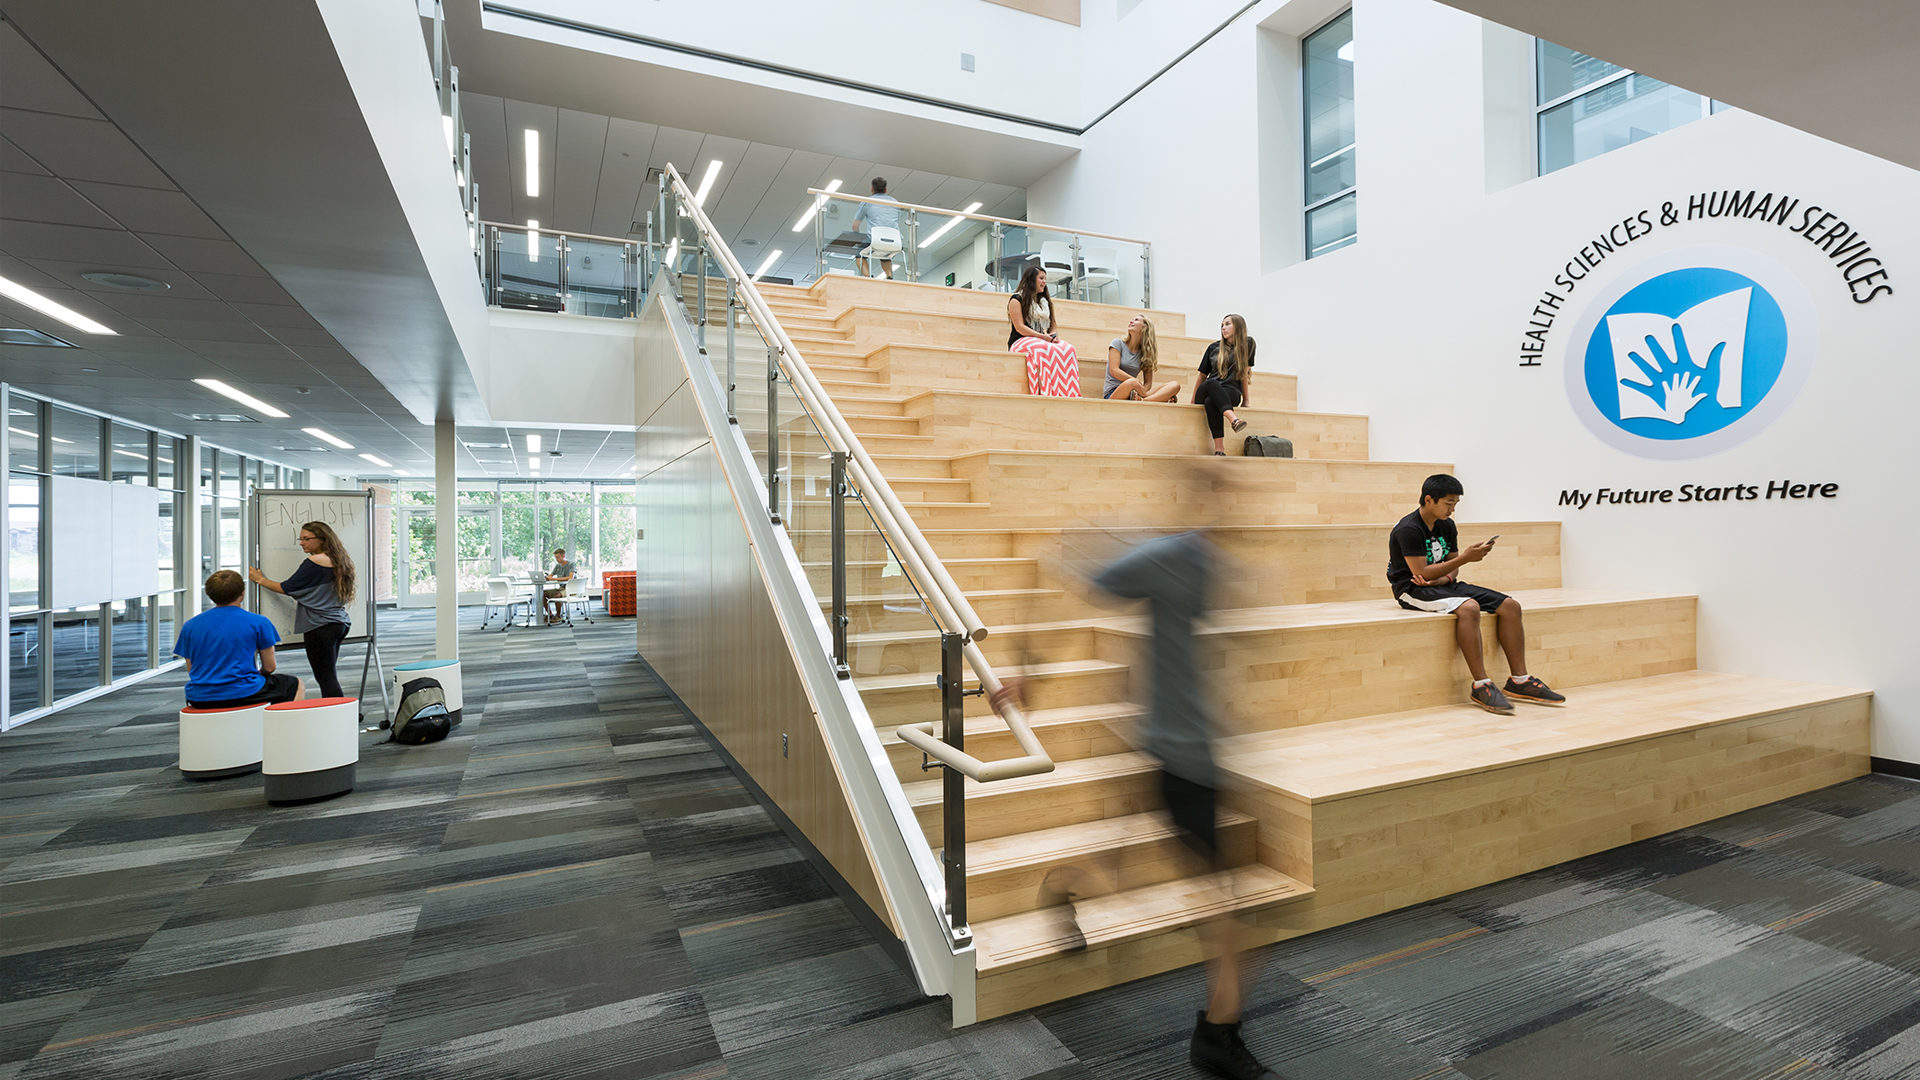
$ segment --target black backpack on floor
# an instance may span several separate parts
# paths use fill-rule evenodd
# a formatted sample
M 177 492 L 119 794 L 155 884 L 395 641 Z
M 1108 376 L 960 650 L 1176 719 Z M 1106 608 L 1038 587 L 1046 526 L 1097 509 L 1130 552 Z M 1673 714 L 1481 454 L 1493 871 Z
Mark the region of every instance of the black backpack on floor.
M 1251 435 L 1244 438 L 1242 455 L 1252 457 L 1292 458 L 1294 454 L 1291 440 L 1283 437 L 1271 435 Z
M 445 704 L 444 690 L 438 680 L 428 677 L 421 677 L 402 684 L 398 709 L 391 729 L 390 740 L 404 744 L 418 745 L 439 741 L 446 738 L 452 727 L 451 715 Z

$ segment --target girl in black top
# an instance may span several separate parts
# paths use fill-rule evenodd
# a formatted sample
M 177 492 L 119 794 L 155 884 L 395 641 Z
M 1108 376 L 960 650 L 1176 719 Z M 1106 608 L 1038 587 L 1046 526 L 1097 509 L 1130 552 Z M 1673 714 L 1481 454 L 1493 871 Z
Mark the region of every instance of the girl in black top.
M 1245 321 L 1239 314 L 1229 314 L 1222 319 L 1220 339 L 1209 345 L 1199 365 L 1200 378 L 1191 401 L 1205 407 L 1215 455 L 1224 455 L 1224 429 L 1229 424 L 1236 433 L 1246 427 L 1246 421 L 1235 414 L 1234 410 L 1249 404 L 1251 369 L 1254 363 L 1255 341 L 1248 335 Z

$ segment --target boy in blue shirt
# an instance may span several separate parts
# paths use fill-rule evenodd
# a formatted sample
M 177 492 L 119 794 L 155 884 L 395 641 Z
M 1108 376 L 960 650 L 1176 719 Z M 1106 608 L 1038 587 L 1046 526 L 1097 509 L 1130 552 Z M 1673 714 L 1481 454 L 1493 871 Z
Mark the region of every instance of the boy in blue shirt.
M 186 659 L 189 676 L 184 692 L 189 705 L 196 708 L 227 708 L 292 701 L 304 698 L 304 686 L 298 677 L 276 671 L 275 645 L 280 637 L 269 619 L 240 607 L 246 584 L 237 572 L 222 569 L 209 577 L 204 586 L 206 594 L 217 606 L 188 620 L 181 628 L 172 653 Z

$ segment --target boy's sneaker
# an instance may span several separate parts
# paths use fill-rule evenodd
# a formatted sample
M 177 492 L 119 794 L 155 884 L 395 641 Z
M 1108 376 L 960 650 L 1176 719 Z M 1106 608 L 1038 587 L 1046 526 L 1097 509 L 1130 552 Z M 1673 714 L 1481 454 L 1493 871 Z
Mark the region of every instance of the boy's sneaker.
M 1564 705 L 1566 701 L 1565 697 L 1552 689 L 1537 677 L 1529 676 L 1522 680 L 1508 679 L 1504 687 L 1504 694 L 1508 697 L 1539 704 L 1556 705 Z
M 1205 1011 L 1197 1013 L 1196 1025 L 1190 1044 L 1190 1063 L 1215 1075 L 1235 1080 L 1284 1080 L 1280 1075 L 1268 1069 L 1259 1062 L 1240 1039 L 1239 1024 L 1212 1024 L 1205 1020 Z
M 1506 696 L 1490 682 L 1483 684 L 1475 684 L 1472 689 L 1470 699 L 1472 703 L 1488 711 L 1501 715 L 1512 715 L 1515 711 L 1513 706 Z

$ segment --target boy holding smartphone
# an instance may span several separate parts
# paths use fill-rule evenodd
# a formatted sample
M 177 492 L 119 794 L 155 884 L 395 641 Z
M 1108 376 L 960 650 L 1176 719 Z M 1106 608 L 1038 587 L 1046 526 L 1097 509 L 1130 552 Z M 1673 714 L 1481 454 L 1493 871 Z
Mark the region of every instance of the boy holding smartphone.
M 1434 474 L 1423 482 L 1419 509 L 1403 518 L 1391 531 L 1387 578 L 1397 601 L 1408 610 L 1454 614 L 1456 621 L 1456 641 L 1473 679 L 1469 700 L 1490 712 L 1509 716 L 1514 710 L 1510 697 L 1541 704 L 1560 705 L 1567 699 L 1527 672 L 1521 605 L 1514 598 L 1494 590 L 1458 581 L 1461 568 L 1488 556 L 1498 536 L 1461 550 L 1453 515 L 1464 489 L 1452 474 Z M 1512 673 L 1503 688 L 1496 688 L 1485 669 L 1479 622 L 1483 610 L 1497 616 L 1497 637 Z

